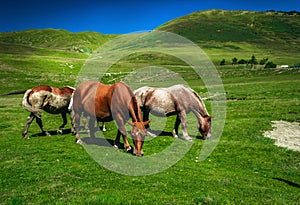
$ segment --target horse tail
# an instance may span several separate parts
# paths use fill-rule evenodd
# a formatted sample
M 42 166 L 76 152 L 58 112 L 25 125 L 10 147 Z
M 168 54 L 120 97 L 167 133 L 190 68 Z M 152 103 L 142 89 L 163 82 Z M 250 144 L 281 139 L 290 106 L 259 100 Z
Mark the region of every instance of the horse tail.
M 23 97 L 22 104 L 23 108 L 30 112 L 34 113 L 36 116 L 40 118 L 41 116 L 41 109 L 39 108 L 37 108 L 33 106 L 29 103 L 29 98 L 32 92 L 32 89 L 28 89 L 25 93 Z
M 25 94 L 25 92 L 28 90 L 19 90 L 17 91 L 13 91 L 5 94 L 1 94 L 0 96 L 7 96 L 12 95 Z
M 68 107 L 68 109 L 70 112 L 73 108 L 73 101 L 74 93 L 72 93 Z
M 65 86 L 73 90 L 74 92 L 76 88 L 71 86 Z

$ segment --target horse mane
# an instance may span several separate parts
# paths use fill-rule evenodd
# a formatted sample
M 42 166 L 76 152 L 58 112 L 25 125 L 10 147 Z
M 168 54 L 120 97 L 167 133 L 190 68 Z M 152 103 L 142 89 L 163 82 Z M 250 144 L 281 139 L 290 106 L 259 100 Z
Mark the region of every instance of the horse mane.
M 141 113 L 139 109 L 140 109 L 136 98 L 133 94 L 131 102 L 133 105 L 133 110 L 136 115 L 137 119 L 138 117 L 137 121 L 142 121 L 143 118 L 142 117 Z
M 191 88 L 188 89 L 194 94 L 194 95 L 198 101 L 199 105 L 200 111 L 203 117 L 205 117 L 209 116 L 208 111 L 207 113 L 206 107 L 202 99 L 198 94 L 198 93 Z

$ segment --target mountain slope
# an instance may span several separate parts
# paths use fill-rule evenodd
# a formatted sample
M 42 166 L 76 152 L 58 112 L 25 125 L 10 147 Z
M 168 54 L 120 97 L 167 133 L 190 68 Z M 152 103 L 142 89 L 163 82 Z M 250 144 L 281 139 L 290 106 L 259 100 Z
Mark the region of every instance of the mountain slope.
M 211 41 L 211 40 L 221 42 L 245 42 L 263 44 L 270 42 L 290 43 L 290 44 L 295 45 L 300 42 L 300 14 L 296 12 L 294 13 L 270 12 L 233 11 L 215 10 L 211 10 L 205 11 L 196 12 L 186 16 L 175 19 L 159 27 L 158 30 L 170 31 L 184 36 L 196 42 Z
M 47 29 L 38 30 L 36 29 L 30 29 L 30 30 L 11 32 L 6 32 L 0 33 L 0 42 L 10 43 L 16 45 L 24 45 L 34 47 L 48 48 L 62 50 L 76 51 L 80 52 L 89 53 L 96 49 L 105 42 L 116 36 L 117 35 L 105 35 L 95 32 L 83 32 L 73 33 L 65 30 Z
M 300 12 L 279 12 L 271 11 L 265 12 L 239 11 L 209 10 L 196 12 L 170 21 L 158 27 L 157 30 L 172 32 L 183 36 L 200 45 L 216 62 L 220 55 L 230 61 L 236 55 L 241 58 L 246 58 L 254 54 L 260 55 L 262 57 L 272 57 L 277 63 L 288 64 L 299 63 L 296 57 L 300 55 Z

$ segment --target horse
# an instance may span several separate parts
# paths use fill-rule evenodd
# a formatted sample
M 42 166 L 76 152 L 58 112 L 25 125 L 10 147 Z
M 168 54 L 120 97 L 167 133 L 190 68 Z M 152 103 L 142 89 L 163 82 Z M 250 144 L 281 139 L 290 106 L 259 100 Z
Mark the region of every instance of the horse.
M 62 88 L 58 88 L 46 85 L 40 85 L 27 90 L 22 90 L 8 93 L 1 96 L 7 95 L 24 94 L 23 98 L 22 103 L 23 108 L 30 112 L 30 114 L 27 119 L 25 126 L 22 132 L 22 137 L 29 140 L 28 130 L 32 122 L 36 117 L 36 122 L 39 126 L 41 130 L 43 135 L 50 136 L 50 133 L 46 131 L 46 130 L 43 126 L 41 115 L 42 109 L 48 113 L 53 114 L 61 114 L 63 120 L 63 124 L 58 128 L 57 133 L 62 134 L 64 128 L 67 123 L 67 119 L 66 114 L 69 113 L 68 107 L 71 98 L 75 88 L 68 86 Z
M 186 116 L 189 112 L 193 112 L 196 117 L 198 121 L 198 129 L 201 134 L 203 139 L 207 139 L 211 137 L 211 120 L 212 116 L 209 115 L 203 102 L 201 98 L 194 90 L 189 87 L 180 84 L 178 85 L 174 85 L 170 87 L 164 88 L 157 88 L 145 86 L 138 89 L 134 91 L 135 96 L 140 106 L 143 113 L 143 121 L 148 120 L 150 113 L 156 116 L 163 117 L 167 117 L 173 115 L 177 115 L 174 127 L 172 133 L 175 138 L 178 138 L 178 128 L 181 122 L 182 126 L 183 138 L 186 140 L 191 141 L 192 139 L 188 134 L 186 126 Z M 149 133 L 150 135 L 155 136 L 154 134 Z
M 93 128 L 96 120 L 99 122 L 104 122 L 115 121 L 118 128 L 117 135 L 114 142 L 114 147 L 117 148 L 120 140 L 120 135 L 122 135 L 124 143 L 124 147 L 126 151 L 132 150 L 127 140 L 125 124 L 127 123 L 132 126 L 131 134 L 133 138 L 134 146 L 134 154 L 137 156 L 142 156 L 142 149 L 144 138 L 147 133 L 145 126 L 149 124 L 150 121 L 143 122 L 141 112 L 133 93 L 129 87 L 129 86 L 122 82 L 118 82 L 112 85 L 108 85 L 95 81 L 82 82 L 79 86 L 77 86 L 73 96 L 72 105 L 72 110 L 73 124 L 76 135 L 76 143 L 83 143 L 79 135 L 80 116 L 82 115 L 91 117 L 89 123 L 90 131 L 90 137 L 95 137 Z M 133 122 L 127 122 L 131 116 Z

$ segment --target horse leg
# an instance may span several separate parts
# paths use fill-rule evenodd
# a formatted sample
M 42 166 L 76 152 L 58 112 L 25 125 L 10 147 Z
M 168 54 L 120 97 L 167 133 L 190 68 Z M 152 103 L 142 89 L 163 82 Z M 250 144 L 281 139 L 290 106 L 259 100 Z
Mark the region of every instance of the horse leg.
M 41 130 L 43 135 L 47 136 L 51 136 L 50 133 L 47 132 L 43 126 L 41 116 L 40 117 L 36 117 L 36 121 L 39 126 Z
M 102 126 L 100 126 L 100 128 L 104 133 L 106 131 L 105 124 L 106 123 L 102 122 Z
M 57 134 L 63 134 L 63 129 L 67 123 L 67 120 L 66 113 L 61 113 L 62 118 L 63 120 L 63 124 L 61 125 L 57 131 Z
M 114 142 L 114 146 L 112 146 L 116 149 L 118 149 L 120 141 L 120 137 L 121 133 L 118 129 L 117 135 Z
M 144 111 L 143 114 L 143 122 L 145 122 L 149 120 L 149 111 Z M 146 129 L 150 129 L 150 125 L 148 124 L 146 125 L 145 126 Z
M 28 130 L 31 124 L 35 117 L 35 116 L 32 112 L 27 118 L 26 124 L 23 130 L 22 134 L 23 138 L 28 139 L 29 139 L 28 134 L 27 136 Z
M 124 125 L 120 125 L 122 126 L 119 126 L 117 136 L 114 143 L 115 144 L 114 147 L 117 148 L 118 148 L 117 144 L 118 145 L 120 141 L 120 135 L 122 135 L 124 143 L 124 147 L 126 151 L 127 152 L 131 150 L 131 147 L 127 139 L 125 126 Z
M 181 121 L 180 120 L 178 115 L 177 114 L 176 119 L 173 131 L 172 130 L 173 137 L 178 138 L 178 129 Z
M 75 127 L 75 116 L 74 118 L 75 114 L 73 110 L 70 111 L 70 115 L 71 129 L 71 133 L 75 135 L 76 134 Z
M 95 126 L 96 118 L 92 117 L 90 117 L 89 124 L 90 137 L 93 138 L 95 138 Z
M 147 128 L 147 135 L 151 136 L 152 137 L 157 137 L 157 135 L 151 132 L 151 129 L 149 124 L 148 124 L 146 125 L 145 126 L 146 130 Z M 143 114 L 143 122 L 145 122 L 149 120 L 149 111 L 144 111 Z
M 182 111 L 178 113 L 178 116 L 181 122 L 182 126 L 182 130 L 184 139 L 188 141 L 191 141 L 192 139 L 188 134 L 187 130 L 186 121 L 186 113 L 183 111 Z
M 84 130 L 89 133 L 90 132 L 88 123 L 87 122 L 87 118 L 88 116 L 84 113 L 82 117 L 82 122 L 84 126 Z
M 73 113 L 75 114 L 72 114 L 72 119 L 73 117 L 72 121 L 74 122 L 73 124 L 75 132 L 76 138 L 76 143 L 81 144 L 83 143 L 79 135 L 79 131 L 80 121 L 81 114 L 77 113 Z

